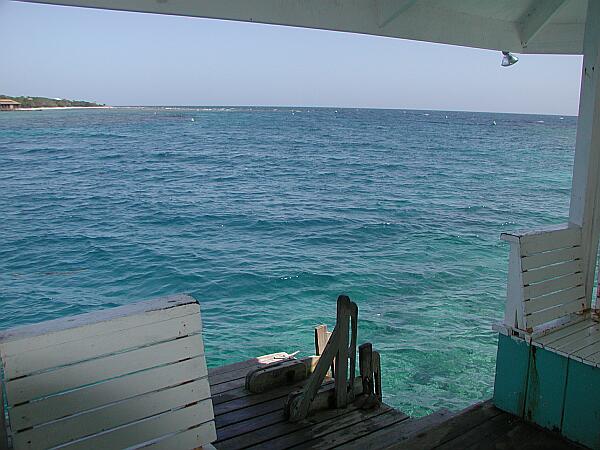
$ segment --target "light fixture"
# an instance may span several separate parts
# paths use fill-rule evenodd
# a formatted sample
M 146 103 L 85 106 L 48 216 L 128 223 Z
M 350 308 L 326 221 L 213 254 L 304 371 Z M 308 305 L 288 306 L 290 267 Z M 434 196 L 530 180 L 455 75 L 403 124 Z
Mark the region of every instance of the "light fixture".
M 512 66 L 513 64 L 517 63 L 519 59 L 508 51 L 502 51 L 503 58 L 502 59 L 501 66 L 504 67 Z

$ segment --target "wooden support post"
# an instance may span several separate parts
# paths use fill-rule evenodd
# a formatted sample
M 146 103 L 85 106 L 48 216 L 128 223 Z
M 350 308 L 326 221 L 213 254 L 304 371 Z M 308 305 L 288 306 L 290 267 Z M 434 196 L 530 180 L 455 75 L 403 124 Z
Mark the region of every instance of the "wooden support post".
M 328 338 L 327 333 L 327 325 L 322 325 L 315 327 L 315 355 L 320 356 L 322 353 L 327 343 Z
M 381 369 L 380 356 L 379 352 L 373 350 L 372 355 L 372 361 L 375 395 L 380 403 L 382 400 Z
M 350 316 L 351 332 L 349 352 L 350 364 L 350 369 L 349 384 L 350 388 L 348 394 L 350 402 L 354 401 L 355 396 L 353 387 L 356 374 L 357 333 L 358 323 L 358 308 L 355 302 L 350 302 Z
M 370 395 L 374 390 L 372 361 L 373 363 L 372 352 L 372 343 L 365 343 L 359 346 L 359 367 L 360 375 L 362 380 L 363 388 L 363 395 Z
M 600 1 L 592 0 L 588 2 L 588 7 L 584 38 L 584 54 L 575 156 L 574 162 L 569 221 L 573 225 L 582 227 L 582 240 L 585 283 L 586 307 L 591 307 L 593 285 L 600 230 Z
M 335 331 L 338 331 L 338 351 L 335 363 L 335 378 L 336 408 L 346 408 L 348 401 L 348 360 L 349 334 L 350 301 L 349 297 L 344 295 L 339 295 L 337 302 L 337 318 Z

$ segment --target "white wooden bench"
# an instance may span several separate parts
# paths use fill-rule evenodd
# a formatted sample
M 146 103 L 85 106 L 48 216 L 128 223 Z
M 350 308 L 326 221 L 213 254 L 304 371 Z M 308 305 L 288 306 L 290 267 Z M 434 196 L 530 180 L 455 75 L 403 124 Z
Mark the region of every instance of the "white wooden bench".
M 583 255 L 581 229 L 564 225 L 534 232 L 522 233 L 505 233 L 500 237 L 511 244 L 510 253 L 507 298 L 504 323 L 498 326 L 497 330 L 504 334 L 521 337 L 531 344 L 596 366 L 600 364 L 600 326 L 586 299 Z
M 75 449 L 103 449 L 144 448 L 173 450 L 199 448 L 216 440 L 214 418 L 203 345 L 199 304 L 191 296 L 179 295 L 12 329 L 0 333 L 0 355 L 4 371 L 2 383 L 6 396 L 8 424 L 0 424 L 0 440 L 4 430 L 8 436 L 8 442 L 15 450 L 56 448 Z

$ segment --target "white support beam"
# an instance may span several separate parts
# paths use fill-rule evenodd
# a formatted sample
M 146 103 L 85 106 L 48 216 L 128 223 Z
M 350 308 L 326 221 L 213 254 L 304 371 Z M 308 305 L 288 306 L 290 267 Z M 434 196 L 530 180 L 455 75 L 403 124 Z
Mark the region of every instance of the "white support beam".
M 570 223 L 582 227 L 582 239 L 586 300 L 589 306 L 591 302 L 600 231 L 600 0 L 589 0 L 584 41 L 584 54 L 578 124 L 570 208 Z
M 528 44 L 550 21 L 564 4 L 565 4 L 566 0 L 538 0 L 519 23 L 518 30 L 522 45 L 525 48 Z
M 379 27 L 383 28 L 397 18 L 402 14 L 413 6 L 418 0 L 378 0 L 379 14 Z

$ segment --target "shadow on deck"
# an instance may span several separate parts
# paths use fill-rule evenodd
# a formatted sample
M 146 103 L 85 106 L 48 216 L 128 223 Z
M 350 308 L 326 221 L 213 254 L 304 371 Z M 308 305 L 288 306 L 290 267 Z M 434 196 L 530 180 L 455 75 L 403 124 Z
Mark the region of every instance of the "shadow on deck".
M 443 410 L 422 418 L 414 419 L 384 404 L 373 410 L 361 410 L 352 405 L 345 409 L 321 411 L 298 423 L 290 423 L 284 418 L 283 406 L 289 392 L 298 388 L 299 384 L 275 389 L 259 394 L 253 394 L 245 390 L 244 385 L 246 373 L 254 368 L 286 358 L 287 354 L 280 353 L 208 370 L 209 374 L 218 439 L 214 445 L 218 449 L 318 449 L 323 450 L 332 448 L 355 449 L 486 449 L 502 449 L 543 450 L 582 448 L 567 441 L 553 433 L 540 429 L 494 407 L 490 401 L 475 405 L 457 414 Z

